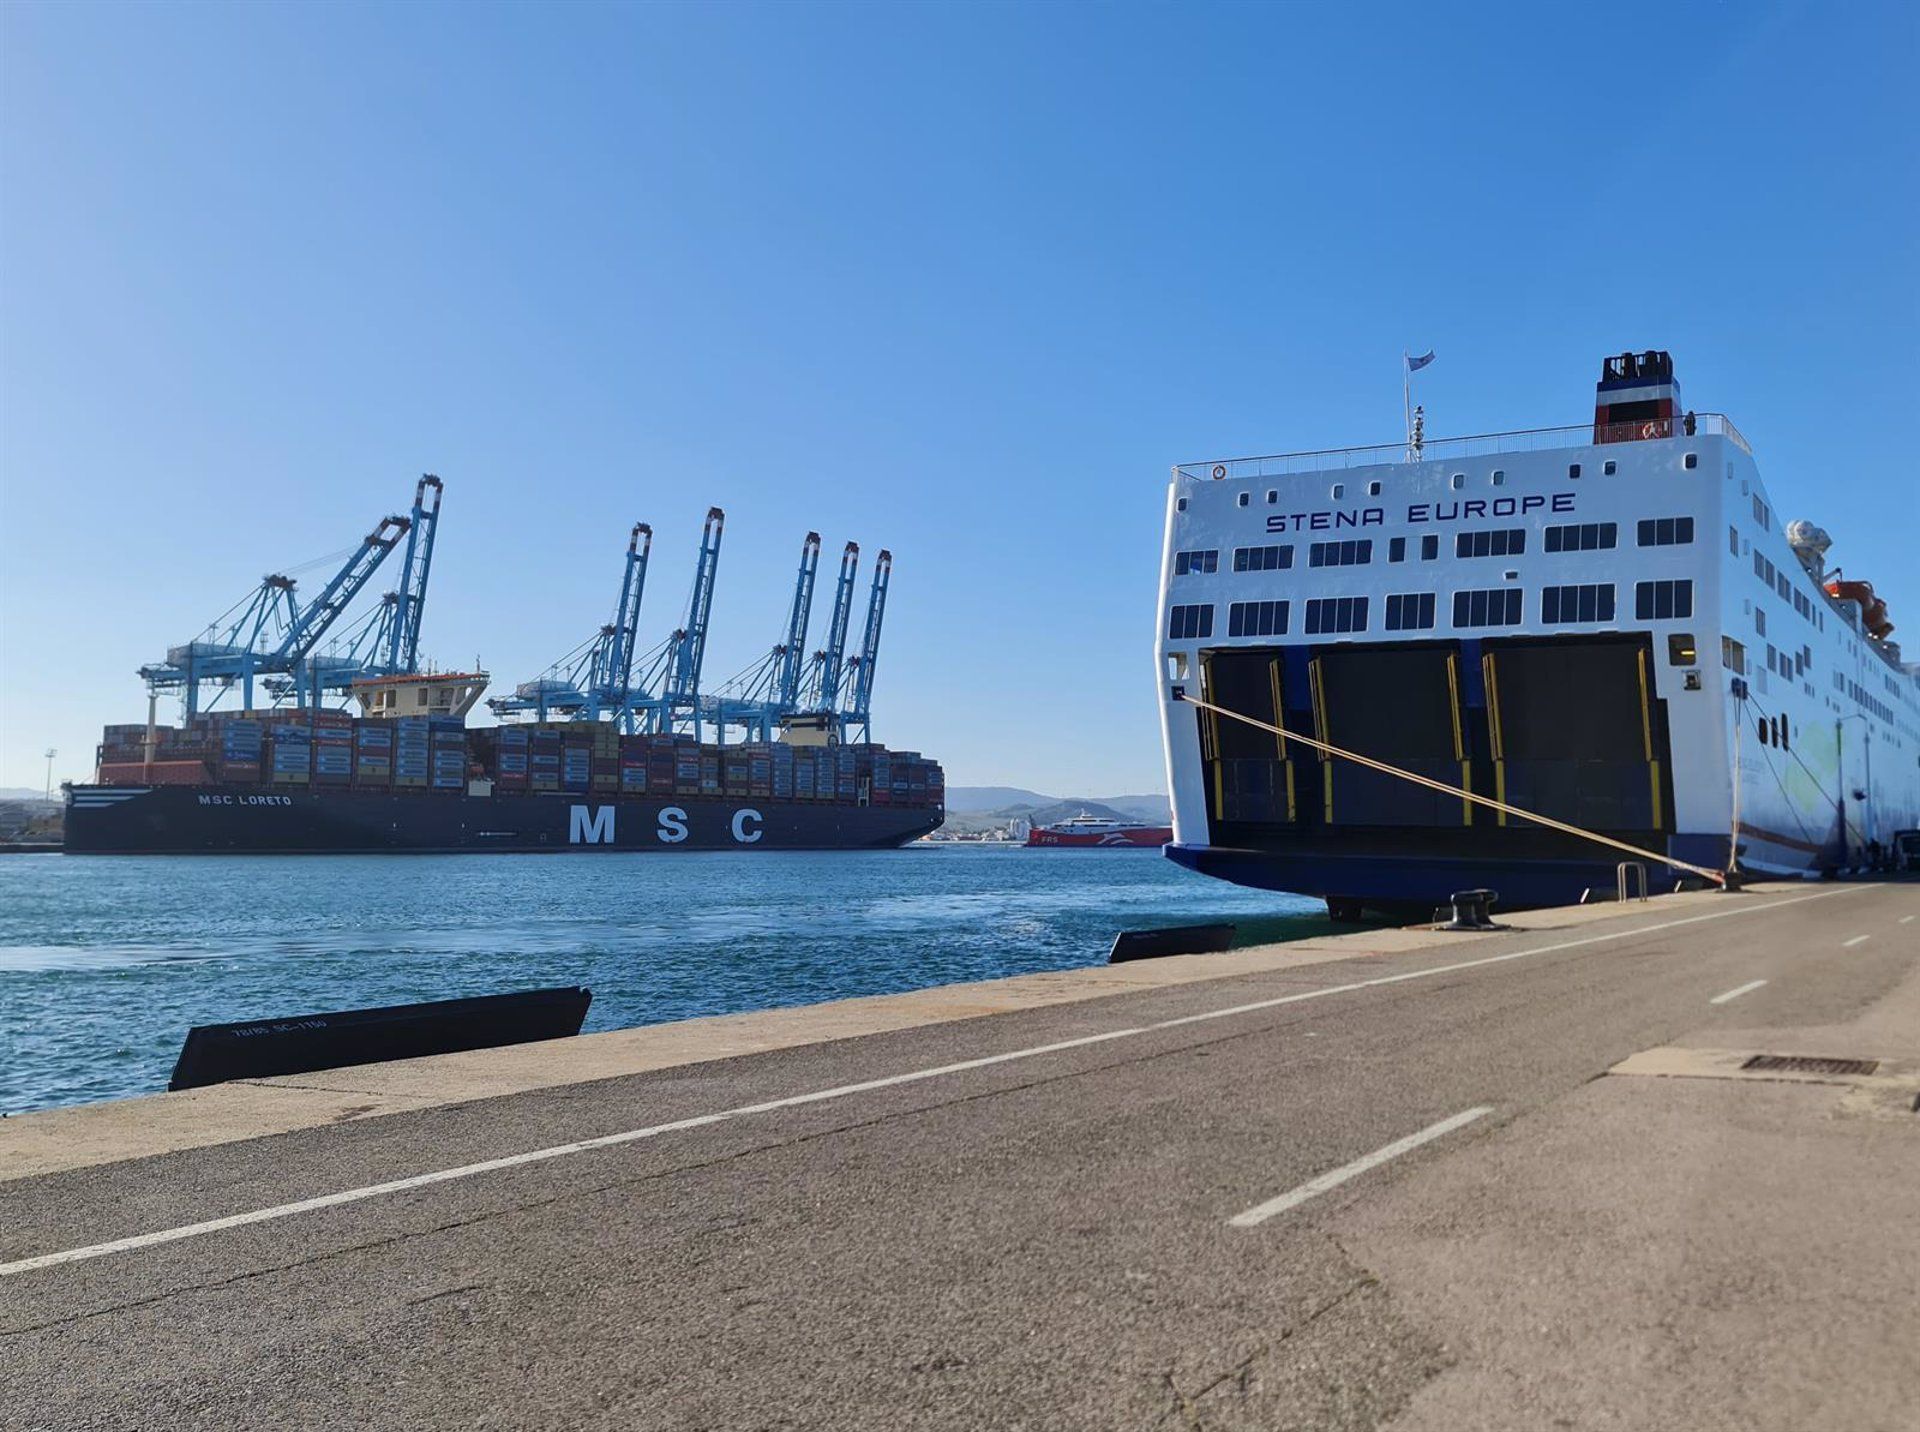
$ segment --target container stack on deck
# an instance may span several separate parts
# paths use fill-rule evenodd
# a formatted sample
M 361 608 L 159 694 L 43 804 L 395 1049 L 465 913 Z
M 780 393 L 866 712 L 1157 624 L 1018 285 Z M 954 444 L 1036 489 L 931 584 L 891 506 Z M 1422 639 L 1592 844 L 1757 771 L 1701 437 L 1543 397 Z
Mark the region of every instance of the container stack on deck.
M 944 804 L 944 775 L 939 765 L 914 752 L 891 751 L 880 745 L 793 746 L 783 742 L 714 745 L 683 735 L 624 735 L 604 723 L 558 722 L 467 729 L 459 716 L 355 718 L 343 711 L 279 709 L 255 712 L 201 714 L 188 728 L 156 727 L 152 762 L 146 760 L 149 731 L 144 725 L 108 725 L 97 756 L 102 784 L 257 786 L 375 791 L 428 796 L 467 792 L 476 777 L 503 795 L 535 794 L 763 800 L 926 807 Z
M 393 722 L 357 722 L 354 732 L 354 766 L 353 783 L 356 789 L 383 790 L 391 787 L 393 773 L 394 739 Z

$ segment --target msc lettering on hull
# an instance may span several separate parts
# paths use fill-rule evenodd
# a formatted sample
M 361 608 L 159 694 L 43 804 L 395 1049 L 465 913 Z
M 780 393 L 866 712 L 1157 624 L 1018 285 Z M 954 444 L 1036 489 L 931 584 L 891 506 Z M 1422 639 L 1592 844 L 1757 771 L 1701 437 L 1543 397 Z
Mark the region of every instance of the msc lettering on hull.
M 575 845 L 616 843 L 616 806 L 570 806 L 568 841 Z M 661 808 L 657 818 L 656 837 L 662 843 L 675 844 L 687 841 L 690 835 L 689 818 L 686 809 L 676 806 Z M 730 820 L 731 839 L 740 844 L 753 844 L 761 840 L 764 818 L 758 810 L 744 807 L 734 812 Z
M 569 843 L 576 844 L 614 843 L 616 807 L 603 806 L 591 811 L 587 806 L 575 805 L 570 809 Z

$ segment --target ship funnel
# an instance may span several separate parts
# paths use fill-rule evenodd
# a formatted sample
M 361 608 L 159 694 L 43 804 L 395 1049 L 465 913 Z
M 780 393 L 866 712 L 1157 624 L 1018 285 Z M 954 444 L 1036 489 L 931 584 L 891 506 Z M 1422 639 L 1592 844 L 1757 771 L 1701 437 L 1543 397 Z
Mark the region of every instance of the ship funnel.
M 1594 443 L 1598 444 L 1674 437 L 1681 414 L 1680 393 L 1668 352 L 1651 350 L 1639 353 L 1628 352 L 1606 358 L 1596 392 Z

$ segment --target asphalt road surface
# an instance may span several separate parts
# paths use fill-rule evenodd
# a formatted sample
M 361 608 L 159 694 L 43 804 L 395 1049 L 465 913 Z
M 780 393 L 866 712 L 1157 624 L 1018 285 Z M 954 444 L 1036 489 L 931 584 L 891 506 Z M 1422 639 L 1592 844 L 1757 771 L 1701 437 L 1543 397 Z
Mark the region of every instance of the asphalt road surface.
M 1892 1117 L 1842 1086 L 1601 1077 L 1631 1055 L 1681 1045 L 1771 1048 L 1796 1030 L 1892 1057 L 1920 984 L 1920 887 L 1825 886 L 1749 892 L 1679 922 L 1656 902 L 1643 913 L 1566 930 L 1477 936 L 1406 954 L 1325 963 L 853 1039 L 0 1183 L 0 1424 L 10 1428 L 365 1427 L 867 1428 L 1920 1427 L 1920 1116 Z

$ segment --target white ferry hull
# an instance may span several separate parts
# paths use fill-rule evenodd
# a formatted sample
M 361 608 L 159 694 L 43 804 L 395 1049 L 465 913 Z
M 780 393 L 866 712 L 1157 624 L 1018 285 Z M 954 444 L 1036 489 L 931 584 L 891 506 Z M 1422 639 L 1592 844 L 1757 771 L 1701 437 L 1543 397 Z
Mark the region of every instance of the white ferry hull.
M 1377 452 L 1247 460 L 1177 469 L 1169 494 L 1156 663 L 1175 836 L 1167 854 L 1184 866 L 1240 884 L 1324 897 L 1333 905 L 1426 910 L 1461 888 L 1494 887 L 1504 908 L 1565 903 L 1615 883 L 1616 862 L 1635 857 L 1409 784 L 1191 706 L 1189 696 L 1646 849 L 1655 887 L 1681 873 L 1663 860 L 1725 869 L 1737 821 L 1737 863 L 1751 874 L 1813 877 L 1865 863 L 1874 844 L 1920 824 L 1920 682 L 1861 627 L 1858 605 L 1832 599 L 1789 547 L 1743 438 L 1722 418 L 1670 422 L 1651 440 L 1597 442 L 1584 430 L 1478 440 L 1474 455 Z

